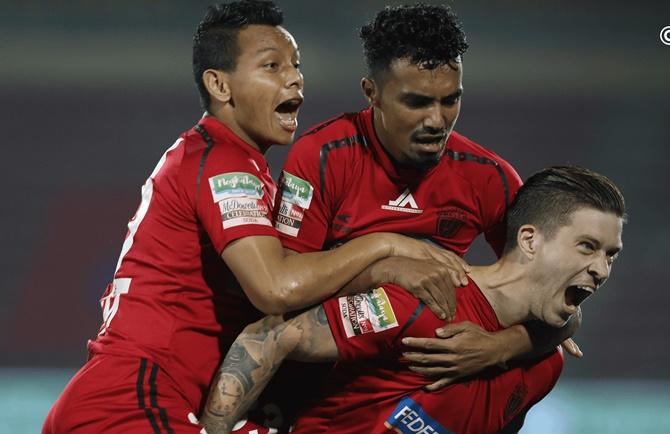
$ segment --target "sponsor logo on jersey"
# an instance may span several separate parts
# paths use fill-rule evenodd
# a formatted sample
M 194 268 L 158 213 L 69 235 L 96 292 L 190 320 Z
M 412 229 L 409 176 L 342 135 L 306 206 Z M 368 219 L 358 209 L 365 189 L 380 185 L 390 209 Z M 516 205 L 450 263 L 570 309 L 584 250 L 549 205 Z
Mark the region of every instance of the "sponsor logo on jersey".
M 280 180 L 280 187 L 282 194 L 281 202 L 279 208 L 275 221 L 275 226 L 277 230 L 291 236 L 297 236 L 303 219 L 305 210 L 309 208 L 313 195 L 313 188 L 310 183 L 284 170 Z
M 384 289 L 380 287 L 364 294 L 358 294 L 339 298 L 338 300 L 342 322 L 347 336 L 349 338 L 367 333 L 377 333 L 392 328 L 397 327 L 398 323 L 390 301 Z
M 396 199 L 388 202 L 388 205 L 382 205 L 381 208 L 386 210 L 390 210 L 403 212 L 416 214 L 420 214 L 424 211 L 419 208 L 412 194 L 407 187 Z
M 219 202 L 224 229 L 247 224 L 254 224 L 268 226 L 272 226 L 270 219 L 268 217 L 269 210 L 267 205 L 260 199 L 248 197 L 235 197 L 224 199 Z
M 467 220 L 467 215 L 462 209 L 455 207 L 449 207 L 439 212 L 437 218 L 437 224 L 436 233 L 443 237 L 450 237 L 456 234 L 465 223 Z
M 431 434 L 435 433 L 444 434 L 453 434 L 453 432 L 445 428 L 428 414 L 423 409 L 417 402 L 408 397 L 404 397 L 384 423 L 386 428 L 401 434 Z
M 222 174 L 209 178 L 209 182 L 214 202 L 219 202 L 225 199 L 236 197 L 246 197 L 250 198 L 261 199 L 264 193 L 263 189 L 263 185 L 259 178 L 251 174 L 243 172 L 232 172 Z

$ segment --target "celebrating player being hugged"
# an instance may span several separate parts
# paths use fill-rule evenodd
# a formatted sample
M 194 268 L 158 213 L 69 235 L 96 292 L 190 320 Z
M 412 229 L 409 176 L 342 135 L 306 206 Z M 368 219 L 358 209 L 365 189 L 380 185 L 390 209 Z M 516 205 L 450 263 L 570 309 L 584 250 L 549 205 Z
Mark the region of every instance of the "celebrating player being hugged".
M 196 30 L 193 43 L 193 71 L 205 115 L 168 148 L 143 186 L 140 206 L 130 222 L 113 278 L 101 301 L 103 321 L 96 339 L 89 344 L 89 359 L 66 387 L 51 410 L 43 427 L 44 434 L 71 433 L 198 433 L 202 429 L 192 423 L 195 414 L 200 413 L 212 378 L 230 344 L 246 325 L 268 314 L 279 314 L 313 305 L 331 296 L 373 262 L 390 256 L 434 260 L 434 285 L 417 293 L 444 315 L 453 308 L 453 285 L 465 278 L 461 261 L 456 255 L 397 234 L 374 234 L 359 238 L 335 250 L 301 255 L 286 255 L 271 219 L 276 189 L 263 154 L 273 144 L 291 144 L 297 127 L 297 114 L 303 99 L 303 80 L 297 43 L 282 25 L 282 12 L 270 1 L 247 0 L 212 6 Z M 312 191 L 300 191 L 300 204 L 309 203 Z M 390 278 L 397 282 L 401 269 Z
M 321 384 L 313 383 L 310 387 L 321 388 L 319 398 L 300 414 L 292 432 L 296 434 L 332 433 L 367 434 L 394 432 L 401 433 L 479 434 L 516 433 L 521 428 L 526 412 L 552 389 L 560 374 L 563 364 L 563 355 L 558 348 L 544 356 L 516 361 L 507 369 L 493 368 L 479 375 L 434 392 L 422 388 L 430 381 L 408 369 L 400 357 L 411 350 L 403 344 L 408 336 L 431 336 L 443 323 L 418 300 L 396 285 L 386 284 L 366 293 L 332 299 L 286 322 L 277 317 L 269 317 L 247 327 L 232 346 L 210 395 L 207 408 L 220 413 L 219 419 L 209 418 L 204 422 L 209 434 L 228 432 L 224 427 L 237 420 L 255 400 L 284 359 L 308 361 L 339 361 Z M 555 328 L 562 327 L 573 317 L 581 315 L 580 304 L 599 289 L 608 277 L 613 263 L 622 247 L 621 235 L 625 216 L 624 198 L 614 184 L 602 175 L 578 167 L 554 167 L 537 172 L 521 187 L 507 213 L 507 239 L 502 257 L 492 265 L 471 268 L 469 284 L 457 291 L 457 309 L 454 323 L 469 321 L 492 332 L 526 321 L 537 320 Z

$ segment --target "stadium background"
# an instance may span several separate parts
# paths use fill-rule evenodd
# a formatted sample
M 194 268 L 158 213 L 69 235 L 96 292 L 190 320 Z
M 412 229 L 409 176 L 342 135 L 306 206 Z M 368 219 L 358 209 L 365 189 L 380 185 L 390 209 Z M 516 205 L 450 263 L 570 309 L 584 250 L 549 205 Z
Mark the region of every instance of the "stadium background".
M 48 408 L 74 370 L 85 360 L 85 341 L 95 335 L 101 318 L 98 300 L 113 271 L 129 219 L 138 205 L 140 187 L 166 148 L 201 115 L 190 71 L 190 38 L 209 1 L 90 1 L 49 2 L 6 0 L 0 3 L 0 119 L 3 155 L 0 171 L 3 204 L 0 216 L 3 243 L 0 265 L 0 433 L 37 433 Z M 625 249 L 606 288 L 584 306 L 584 323 L 576 338 L 585 353 L 584 360 L 568 360 L 557 389 L 532 411 L 523 433 L 670 433 L 670 358 L 668 317 L 670 268 L 668 264 L 670 161 L 670 47 L 660 43 L 659 31 L 670 24 L 670 2 L 640 2 L 617 5 L 606 2 L 540 2 L 536 1 L 452 1 L 463 22 L 471 48 L 465 57 L 464 98 L 457 130 L 502 155 L 525 177 L 546 165 L 570 163 L 583 165 L 609 175 L 626 194 L 630 217 L 624 233 Z M 286 26 L 299 42 L 306 81 L 306 102 L 301 110 L 299 130 L 342 111 L 353 111 L 365 106 L 358 85 L 364 67 L 356 29 L 387 2 L 370 0 L 326 1 L 278 1 L 286 15 Z M 477 244 L 468 258 L 475 263 L 493 259 L 483 242 Z M 268 156 L 276 175 L 287 149 L 272 149 Z

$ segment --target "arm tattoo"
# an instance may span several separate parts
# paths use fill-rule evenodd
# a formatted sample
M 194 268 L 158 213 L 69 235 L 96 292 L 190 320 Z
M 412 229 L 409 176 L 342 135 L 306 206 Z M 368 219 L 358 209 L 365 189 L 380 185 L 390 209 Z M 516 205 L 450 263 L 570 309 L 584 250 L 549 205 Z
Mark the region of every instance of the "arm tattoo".
M 321 305 L 284 323 L 278 317 L 268 317 L 247 327 L 238 337 L 231 347 L 213 382 L 205 409 L 200 421 L 209 434 L 229 433 L 234 425 L 255 401 L 286 358 L 307 361 L 333 361 L 337 359 L 337 348 L 329 328 L 326 313 Z

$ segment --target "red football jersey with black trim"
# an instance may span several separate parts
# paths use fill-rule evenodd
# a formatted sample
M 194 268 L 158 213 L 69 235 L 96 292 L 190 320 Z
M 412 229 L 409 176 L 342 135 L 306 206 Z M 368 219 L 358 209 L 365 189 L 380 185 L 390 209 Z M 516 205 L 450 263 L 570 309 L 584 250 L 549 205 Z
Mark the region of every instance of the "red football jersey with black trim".
M 288 156 L 279 185 L 275 223 L 284 246 L 299 252 L 317 251 L 367 233 L 387 231 L 430 238 L 444 247 L 461 255 L 466 252 L 475 238 L 483 232 L 498 255 L 502 252 L 505 237 L 503 220 L 507 206 L 522 183 L 518 175 L 508 163 L 497 155 L 455 132 L 449 136 L 444 155 L 436 166 L 426 172 L 408 169 L 398 170 L 380 143 L 374 130 L 372 108 L 356 113 L 344 114 L 305 133 L 293 146 Z
M 323 304 L 342 359 L 328 375 L 322 398 L 307 409 L 297 420 L 293 433 L 380 433 L 395 432 L 404 434 L 417 433 L 435 433 L 482 434 L 499 432 L 516 417 L 544 397 L 554 386 L 561 372 L 563 363 L 562 353 L 556 350 L 542 360 L 503 371 L 497 368 L 492 368 L 472 379 L 449 386 L 437 392 L 426 392 L 421 388 L 432 381 L 408 370 L 398 358 L 403 350 L 401 339 L 407 336 L 434 337 L 435 329 L 444 325 L 429 309 L 403 289 L 394 285 L 387 284 L 368 293 L 332 299 Z M 471 281 L 467 286 L 457 290 L 457 310 L 454 322 L 470 321 L 489 331 L 501 330 L 494 311 L 475 283 Z
M 142 200 L 135 216 L 129 221 L 127 234 L 112 282 L 101 300 L 103 320 L 99 335 L 89 346 L 91 353 L 144 356 L 155 362 L 177 384 L 196 414 L 205 397 L 211 380 L 229 346 L 245 325 L 260 318 L 262 314 L 253 307 L 220 256 L 228 243 L 242 237 L 258 235 L 278 236 L 270 220 L 276 188 L 262 154 L 246 143 L 215 118 L 206 116 L 194 128 L 184 133 L 164 154 L 142 188 Z
M 388 231 L 430 239 L 461 255 L 466 252 L 475 238 L 482 233 L 499 256 L 503 250 L 505 233 L 503 221 L 506 209 L 522 182 L 515 170 L 499 156 L 453 131 L 447 141 L 445 153 L 437 165 L 427 172 L 397 169 L 378 140 L 373 124 L 373 109 L 369 108 L 360 112 L 343 114 L 309 130 L 298 139 L 289 153 L 280 180 L 275 206 L 275 226 L 285 247 L 300 252 L 320 251 L 367 233 Z M 313 364 L 287 362 L 280 369 L 249 416 L 250 420 L 286 428 L 296 407 L 313 399 L 314 388 L 298 387 L 306 383 L 303 378 L 319 378 L 325 370 Z M 286 390 L 292 390 L 292 399 L 286 400 Z

